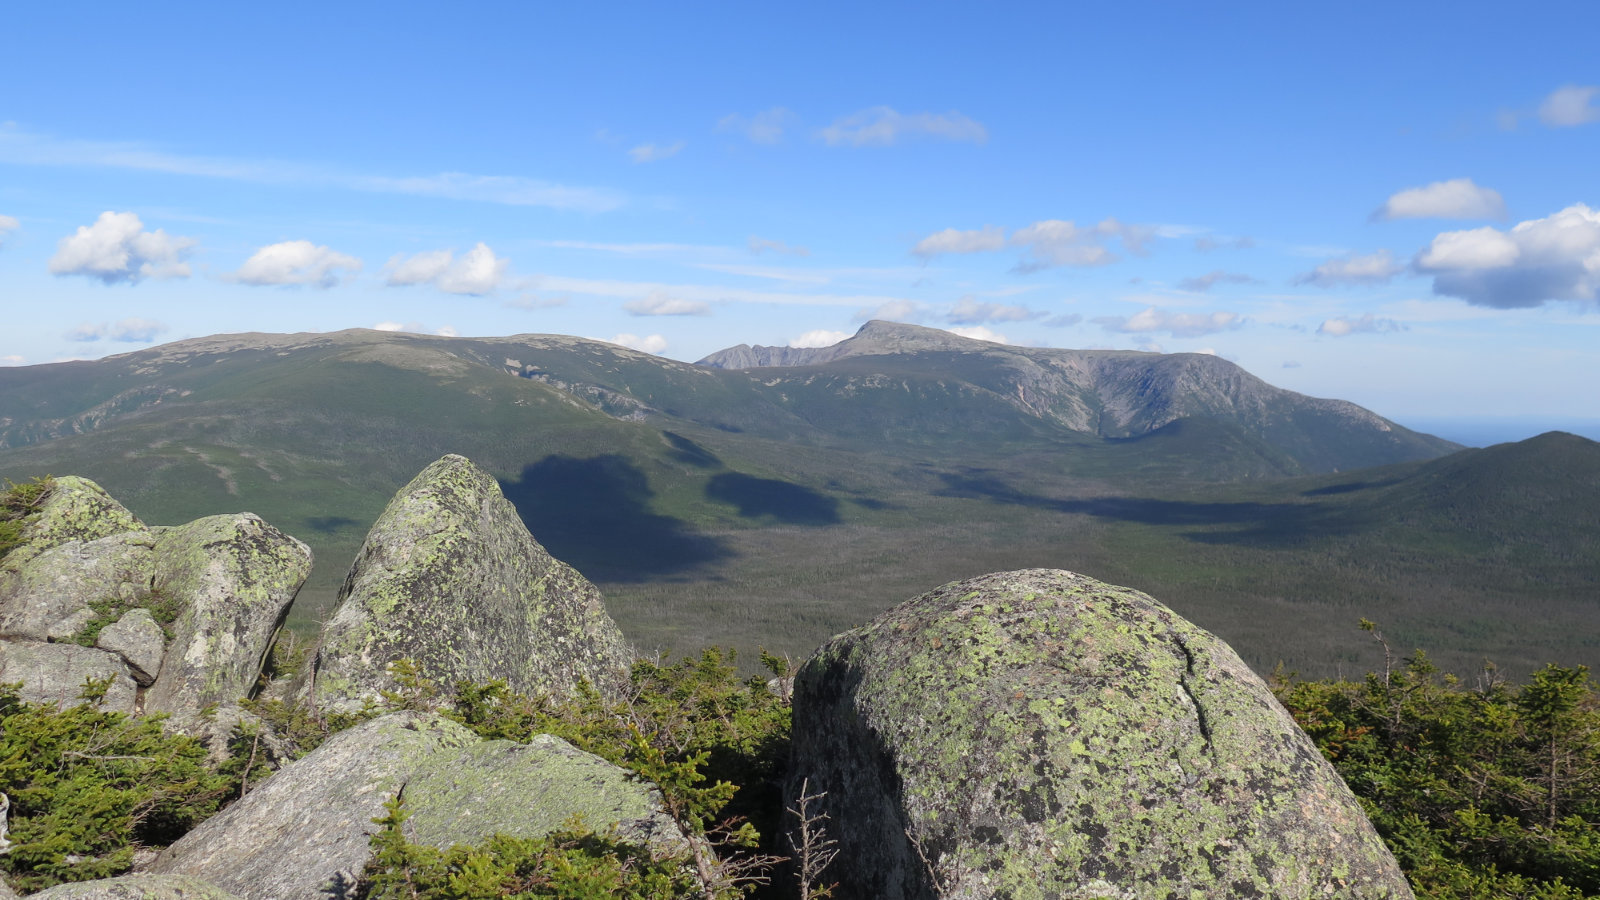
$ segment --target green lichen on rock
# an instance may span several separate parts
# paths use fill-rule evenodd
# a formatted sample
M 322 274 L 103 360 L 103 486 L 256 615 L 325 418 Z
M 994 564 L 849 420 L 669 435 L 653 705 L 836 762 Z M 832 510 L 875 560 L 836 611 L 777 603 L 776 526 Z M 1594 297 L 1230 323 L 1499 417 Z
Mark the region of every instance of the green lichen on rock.
M 208 517 L 157 532 L 154 554 L 154 589 L 166 597 L 179 598 L 182 611 L 170 627 L 173 635 L 159 674 L 147 697 L 147 709 L 171 713 L 179 724 L 186 724 L 207 706 L 230 703 L 247 696 L 257 682 L 269 647 L 312 563 L 311 552 L 303 543 L 278 531 L 251 513 Z
M 1249 898 L 1410 898 L 1407 882 L 1343 783 L 1256 677 L 1225 644 L 1142 593 L 1055 569 L 992 574 L 938 588 L 826 643 L 800 671 L 795 684 L 791 798 L 805 778 L 812 793 L 824 791 L 841 846 L 838 897 L 1170 898 L 1227 896 Z
M 201 879 L 188 876 L 145 874 L 127 875 L 115 878 L 59 885 L 29 896 L 31 900 L 146 900 L 240 900 L 235 896 Z
M 619 630 L 604 609 L 598 590 L 573 569 L 550 556 L 532 537 L 492 476 L 458 455 L 435 461 L 397 494 L 372 528 L 346 580 L 337 609 L 324 628 L 312 671 L 311 693 L 318 706 L 352 709 L 394 687 L 386 667 L 398 659 L 414 660 L 422 677 L 437 684 L 501 679 L 518 692 L 566 697 L 583 678 L 609 691 L 623 683 L 631 655 Z
M 476 842 L 496 833 L 522 838 L 543 837 L 576 815 L 596 830 L 618 825 L 618 833 L 677 849 L 688 844 L 663 810 L 657 793 L 622 770 L 552 737 L 538 736 L 526 744 L 481 740 L 465 727 L 437 715 L 402 713 L 371 720 L 334 736 L 316 750 L 254 787 L 246 797 L 173 844 L 151 867 L 156 872 L 200 876 L 249 900 L 301 897 L 352 897 L 356 880 L 371 855 L 370 837 L 387 801 L 400 794 L 414 817 L 407 823 L 410 840 L 443 848 L 457 842 Z
M 21 531 L 20 542 L 5 558 L 6 565 L 19 564 L 27 558 L 69 541 L 90 541 L 127 531 L 140 530 L 144 527 L 137 518 L 93 481 L 76 475 L 49 479 L 49 486 L 35 512 L 27 518 Z

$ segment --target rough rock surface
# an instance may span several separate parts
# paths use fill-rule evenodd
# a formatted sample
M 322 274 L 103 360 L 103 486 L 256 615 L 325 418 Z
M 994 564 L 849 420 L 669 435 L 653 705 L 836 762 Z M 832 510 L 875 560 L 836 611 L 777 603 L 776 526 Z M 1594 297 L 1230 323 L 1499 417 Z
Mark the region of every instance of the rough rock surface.
M 29 521 L 23 534 L 24 542 L 6 557 L 7 565 L 22 563 L 26 558 L 69 541 L 87 542 L 123 532 L 144 529 L 138 519 L 94 482 L 78 476 L 64 476 L 53 479 L 53 486 L 43 501 L 36 516 Z
M 803 667 L 795 681 L 791 805 L 804 777 L 812 793 L 823 792 L 841 852 L 828 877 L 842 882 L 838 897 L 847 898 L 1272 898 L 1411 898 L 1406 881 L 1346 787 L 1260 681 L 1225 644 L 1139 592 L 1056 569 L 992 574 L 940 587 L 826 643 Z
M 207 517 L 159 532 L 155 548 L 155 590 L 180 600 L 182 608 L 160 672 L 146 697 L 147 710 L 169 712 L 180 726 L 189 724 L 205 706 L 232 702 L 248 695 L 257 681 L 266 652 L 295 595 L 311 569 L 312 553 L 303 543 L 280 532 L 251 513 Z
M 70 638 L 95 616 L 91 604 L 122 596 L 148 584 L 154 538 L 141 528 L 89 541 L 70 540 L 41 551 L 9 556 L 0 572 L 0 637 L 24 640 L 61 640 Z M 18 550 L 35 550 L 30 543 Z
M 620 631 L 604 609 L 598 590 L 570 567 L 551 557 L 533 538 L 492 477 L 463 457 L 451 455 L 432 463 L 392 500 L 371 530 L 341 590 L 339 605 L 323 630 L 309 687 L 316 703 L 327 708 L 354 707 L 393 684 L 386 666 L 401 657 L 417 662 L 423 678 L 448 687 L 459 680 L 504 679 L 515 691 L 566 696 L 581 678 L 607 689 L 622 684 L 631 655 Z
M 349 897 L 370 854 L 370 838 L 384 803 L 403 788 L 415 840 L 441 845 L 478 840 L 494 832 L 532 838 L 549 832 L 575 813 L 596 829 L 618 821 L 622 834 L 683 847 L 684 838 L 661 809 L 656 790 L 629 778 L 622 770 L 545 735 L 524 746 L 506 741 L 482 741 L 463 727 L 437 716 L 395 713 L 338 734 L 318 749 L 259 784 L 241 801 L 201 825 L 166 850 L 151 867 L 154 872 L 198 875 L 249 900 Z
M 15 641 L 0 641 L 0 683 L 22 682 L 20 697 L 24 702 L 70 705 L 77 704 L 87 678 L 111 678 L 112 682 L 99 706 L 104 710 L 131 713 L 135 711 L 137 689 L 121 659 L 114 654 L 74 644 Z
M 127 665 L 131 677 L 143 687 L 153 683 L 160 669 L 165 649 L 165 634 L 149 610 L 140 606 L 127 611 L 117 622 L 102 628 L 95 643 L 98 648 L 119 655 Z
M 144 874 L 131 874 L 116 878 L 63 884 L 27 896 L 41 900 L 239 900 L 235 896 L 201 879 L 188 876 Z

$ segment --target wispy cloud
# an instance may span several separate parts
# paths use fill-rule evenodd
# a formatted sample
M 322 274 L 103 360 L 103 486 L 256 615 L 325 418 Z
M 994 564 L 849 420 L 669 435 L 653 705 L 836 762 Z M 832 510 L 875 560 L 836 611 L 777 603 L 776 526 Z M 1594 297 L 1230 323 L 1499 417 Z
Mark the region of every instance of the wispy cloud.
M 1202 235 L 1194 239 L 1193 245 L 1195 250 L 1204 253 L 1208 253 L 1220 249 L 1248 249 L 1255 247 L 1255 240 L 1249 236 L 1229 237 L 1221 237 L 1209 235 Z
M 1128 252 L 1138 255 L 1148 254 L 1150 241 L 1158 237 L 1175 237 L 1190 233 L 1190 229 L 1180 226 L 1128 224 L 1109 217 L 1092 226 L 1079 226 L 1069 220 L 1042 220 L 1016 230 L 1007 237 L 1002 227 L 989 225 L 977 230 L 945 229 L 918 240 L 911 253 L 926 260 L 943 255 L 993 252 L 1009 247 L 1022 248 L 1024 253 L 1016 268 L 1020 273 L 1061 266 L 1086 267 L 1110 264 L 1120 258 L 1106 246 L 1109 241 L 1117 239 Z
M 981 301 L 969 295 L 961 298 L 945 315 L 946 321 L 960 325 L 975 325 L 984 323 L 1025 321 L 1042 317 L 1045 313 L 1022 306 Z
M 871 308 L 900 298 L 866 294 L 830 294 L 826 293 L 763 291 L 712 285 L 594 279 L 548 275 L 540 275 L 528 287 L 550 292 L 628 299 L 645 299 L 656 293 L 678 298 L 712 303 L 727 302 L 773 305 L 850 306 Z
M 49 270 L 57 276 L 82 275 L 110 284 L 121 282 L 133 284 L 147 277 L 162 278 L 182 278 L 191 275 L 190 267 L 182 260 L 197 242 L 190 238 L 168 236 L 163 230 L 147 231 L 138 216 L 131 212 L 120 213 L 106 211 L 91 225 L 79 227 L 75 233 L 60 240 L 56 253 L 49 262 Z
M 648 143 L 637 145 L 628 151 L 630 157 L 635 164 L 649 163 L 666 159 L 674 156 L 681 152 L 686 146 L 686 141 L 679 140 L 671 144 L 663 145 Z
M 671 296 L 664 292 L 656 291 L 643 298 L 625 303 L 622 309 L 634 316 L 705 316 L 710 314 L 710 305 L 704 301 L 690 300 Z
M 1595 102 L 1600 95 L 1600 86 L 1565 85 L 1555 90 L 1542 101 L 1538 109 L 1538 117 L 1545 125 L 1553 127 L 1572 127 L 1600 121 L 1600 108 Z
M 762 238 L 751 234 L 747 242 L 747 248 L 752 254 L 759 255 L 769 251 L 781 255 L 788 255 L 804 257 L 810 255 L 809 249 L 803 246 L 790 245 L 780 240 Z
M 1469 178 L 1458 178 L 1403 190 L 1396 193 L 1370 215 L 1373 221 L 1383 221 L 1416 218 L 1474 219 L 1503 219 L 1506 215 L 1506 206 L 1499 192 L 1476 184 Z
M 113 323 L 93 324 L 89 323 L 81 324 L 63 335 L 66 340 L 76 342 L 94 342 L 104 339 L 116 342 L 135 343 L 149 343 L 154 341 L 156 337 L 168 330 L 167 326 L 159 321 L 137 317 L 123 319 Z
M 1209 313 L 1177 313 L 1151 306 L 1131 316 L 1123 317 L 1097 317 L 1093 321 L 1109 331 L 1118 333 L 1135 334 L 1167 333 L 1174 337 L 1195 337 L 1239 328 L 1244 320 L 1236 313 L 1224 311 Z
M 275 160 L 259 160 L 174 153 L 135 143 L 58 138 L 24 131 L 15 127 L 0 127 L 0 162 L 19 165 L 64 166 L 134 170 L 249 182 L 418 196 L 518 206 L 533 206 L 585 212 L 604 212 L 624 206 L 627 197 L 612 189 L 571 186 L 520 176 L 446 172 L 428 175 L 398 176 L 348 172 L 317 165 Z
M 786 129 L 797 118 L 793 113 L 782 107 L 774 107 L 756 113 L 748 117 L 737 114 L 730 114 L 718 121 L 717 128 L 718 132 L 730 132 L 742 134 L 751 142 L 764 145 L 774 145 L 781 142 Z
M 1390 251 L 1385 249 L 1369 254 L 1352 254 L 1326 261 L 1310 272 L 1296 276 L 1295 283 L 1324 287 L 1334 287 L 1383 284 L 1404 271 L 1404 267 L 1395 261 Z
M 10 232 L 20 229 L 20 223 L 16 218 L 5 215 L 0 215 L 0 246 L 3 246 L 5 237 Z
M 819 136 L 830 146 L 890 146 L 907 139 L 923 138 L 983 144 L 988 140 L 987 130 L 978 122 L 958 112 L 903 114 L 887 106 L 876 106 L 842 117 L 820 131 Z
M 1208 291 L 1217 284 L 1249 284 L 1258 283 L 1258 279 L 1242 273 L 1233 273 L 1220 270 L 1214 270 L 1203 275 L 1184 278 L 1178 284 L 1179 288 L 1186 291 L 1199 292 L 1204 292 Z
M 1376 317 L 1369 313 L 1356 318 L 1344 317 L 1336 317 L 1325 320 L 1317 329 L 1317 333 L 1334 337 L 1339 337 L 1363 333 L 1384 333 L 1405 330 L 1405 326 L 1393 319 Z
M 999 226 L 987 225 L 981 229 L 967 230 L 947 228 L 919 240 L 912 250 L 913 255 L 926 259 L 948 254 L 963 254 L 998 251 L 1006 246 L 1005 230 Z

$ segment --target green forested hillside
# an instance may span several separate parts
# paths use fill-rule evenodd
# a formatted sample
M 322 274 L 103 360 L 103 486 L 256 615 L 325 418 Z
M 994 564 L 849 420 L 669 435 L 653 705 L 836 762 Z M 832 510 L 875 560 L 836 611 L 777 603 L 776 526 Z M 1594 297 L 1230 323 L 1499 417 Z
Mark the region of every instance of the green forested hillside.
M 601 343 L 547 335 L 471 340 L 361 331 L 322 335 L 241 335 L 198 339 L 98 361 L 0 370 L 0 477 L 78 473 L 95 479 L 151 524 L 175 523 L 218 512 L 253 511 L 312 545 L 318 563 L 290 621 L 307 628 L 327 610 L 366 530 L 393 492 L 438 456 L 460 452 L 492 471 L 542 544 L 599 583 L 624 631 L 644 649 L 694 647 L 717 641 L 804 654 L 824 638 L 936 584 L 985 572 L 1031 566 L 1063 567 L 1147 590 L 1231 642 L 1261 671 L 1282 659 L 1308 673 L 1352 672 L 1372 661 L 1335 638 L 1360 616 L 1381 617 L 1402 643 L 1428 646 L 1455 669 L 1491 656 L 1511 668 L 1600 661 L 1597 641 L 1594 460 L 1597 444 L 1568 436 L 1339 474 L 1305 475 L 1369 458 L 1382 441 L 1410 434 L 1352 406 L 1289 395 L 1228 367 L 1243 413 L 1158 419 L 1175 411 L 1216 411 L 1226 393 L 1200 377 L 1230 363 L 1126 353 L 1047 358 L 961 339 L 897 356 L 886 340 L 931 341 L 919 331 L 863 333 L 860 353 L 810 367 L 726 370 L 686 365 Z M 1086 408 L 1122 423 L 1117 436 L 1067 427 Z M 1414 437 L 1400 458 L 1441 454 L 1451 446 Z M 1073 382 L 1083 359 L 1124 375 Z

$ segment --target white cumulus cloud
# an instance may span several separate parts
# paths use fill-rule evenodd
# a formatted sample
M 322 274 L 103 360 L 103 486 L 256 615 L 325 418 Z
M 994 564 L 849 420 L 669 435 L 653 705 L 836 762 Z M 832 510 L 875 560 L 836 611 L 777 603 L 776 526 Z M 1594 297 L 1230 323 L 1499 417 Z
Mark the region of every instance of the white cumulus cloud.
M 704 316 L 710 314 L 710 305 L 705 302 L 673 297 L 661 291 L 654 291 L 643 298 L 625 303 L 622 309 L 634 316 Z
M 1006 336 L 983 326 L 956 326 L 947 330 L 952 333 L 968 338 L 983 341 L 1005 344 L 1011 343 Z
M 484 242 L 479 242 L 473 249 L 457 257 L 452 250 L 427 251 L 415 254 L 408 258 L 401 255 L 392 256 L 386 267 L 386 285 L 391 286 L 405 286 L 429 284 L 444 292 L 457 294 L 480 295 L 491 293 L 499 286 L 505 275 L 509 262 L 506 258 L 498 257 Z
M 1207 313 L 1186 313 L 1172 312 L 1151 306 L 1131 316 L 1098 317 L 1092 320 L 1110 332 L 1137 334 L 1165 333 L 1178 338 L 1201 336 L 1239 328 L 1244 322 L 1237 313 L 1222 311 Z
M 1392 220 L 1414 218 L 1479 219 L 1503 219 L 1506 215 L 1505 203 L 1499 192 L 1476 184 L 1469 178 L 1459 178 L 1402 190 L 1392 195 L 1372 216 L 1372 220 Z
M 1506 231 L 1490 228 L 1440 233 L 1413 261 L 1417 271 L 1434 276 L 1433 293 L 1457 297 L 1475 305 L 1506 309 L 1538 306 L 1549 300 L 1600 301 L 1600 212 L 1580 203 L 1543 218 L 1524 221 Z
M 394 321 L 383 321 L 372 325 L 373 330 L 422 334 L 432 334 L 440 336 L 453 337 L 458 336 L 456 329 L 448 325 L 433 328 L 416 321 L 408 321 L 403 323 Z
M 852 336 L 849 332 L 819 329 L 806 332 L 790 341 L 788 346 L 792 348 L 818 348 L 832 346 Z
M 20 223 L 16 218 L 5 215 L 0 215 L 0 246 L 3 246 L 4 239 L 7 233 L 20 229 Z
M 637 145 L 628 151 L 630 157 L 635 164 L 654 162 L 675 156 L 685 148 L 686 143 L 680 140 L 668 145 L 659 145 L 652 143 Z
M 309 285 L 326 289 L 338 284 L 343 273 L 354 273 L 362 267 L 362 260 L 332 250 L 324 245 L 316 245 L 306 239 L 276 243 L 260 248 L 232 275 L 232 279 L 243 284 L 259 286 L 290 286 Z
M 188 277 L 192 272 L 183 259 L 196 242 L 189 238 L 168 236 L 161 228 L 149 233 L 136 214 L 106 211 L 91 226 L 79 226 L 75 233 L 60 240 L 56 253 L 49 262 L 49 270 L 57 276 L 84 275 L 111 284 L 119 282 L 135 283 L 147 277 L 164 278 Z
M 1352 254 L 1326 261 L 1310 272 L 1299 275 L 1294 281 L 1298 284 L 1307 284 L 1322 287 L 1334 287 L 1350 285 L 1372 285 L 1386 283 L 1405 269 L 1393 259 L 1391 252 L 1385 249 L 1366 255 Z
M 1600 86 L 1566 85 L 1555 90 L 1543 100 L 1538 109 L 1539 118 L 1545 125 L 1553 127 L 1570 127 L 1600 121 L 1600 107 L 1595 104 L 1596 97 L 1600 97 Z
M 793 113 L 782 107 L 775 107 L 747 117 L 732 113 L 718 121 L 717 131 L 740 133 L 753 143 L 768 145 L 773 145 L 781 142 L 785 130 L 795 118 Z
M 668 346 L 667 340 L 661 334 L 653 334 L 642 337 L 631 333 L 620 333 L 611 338 L 608 342 L 643 352 L 653 354 L 658 354 Z
M 840 118 L 819 133 L 824 142 L 831 146 L 890 146 L 905 138 L 932 138 L 981 144 L 986 143 L 988 135 L 984 126 L 959 112 L 903 114 L 887 106 L 876 106 Z
M 1404 325 L 1392 319 L 1376 317 L 1369 313 L 1356 318 L 1336 317 L 1327 319 L 1317 328 L 1317 333 L 1335 337 L 1341 337 L 1361 333 L 1384 333 L 1404 330 Z

